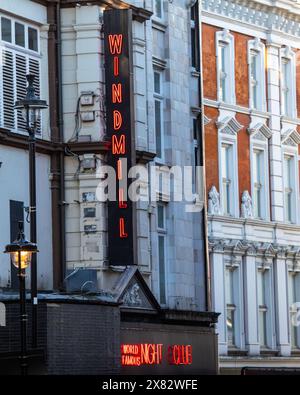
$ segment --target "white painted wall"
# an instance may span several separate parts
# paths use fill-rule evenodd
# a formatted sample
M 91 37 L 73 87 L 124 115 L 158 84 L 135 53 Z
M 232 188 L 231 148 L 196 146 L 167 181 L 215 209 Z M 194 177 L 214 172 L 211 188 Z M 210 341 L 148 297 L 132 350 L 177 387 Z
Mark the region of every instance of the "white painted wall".
M 9 200 L 24 201 L 24 205 L 28 207 L 29 197 L 28 158 L 28 153 L 24 150 L 2 146 L 0 144 L 0 161 L 3 162 L 0 171 L 0 287 L 6 287 L 10 281 L 10 261 L 8 256 L 2 253 L 6 244 L 10 242 L 10 227 Z M 51 206 L 51 194 L 49 177 L 50 167 L 50 159 L 45 155 L 37 154 L 37 224 L 38 246 L 39 250 L 38 257 L 38 288 L 46 290 L 52 289 L 53 278 L 52 271 L 52 229 Z M 25 222 L 25 233 L 28 240 L 30 239 L 30 235 L 29 224 Z M 25 212 L 24 218 L 27 217 Z
M 8 12 L 16 16 L 24 18 L 33 21 L 42 25 L 47 23 L 47 8 L 44 6 L 35 2 L 28 0 L 1 0 L 0 5 L 0 11 Z

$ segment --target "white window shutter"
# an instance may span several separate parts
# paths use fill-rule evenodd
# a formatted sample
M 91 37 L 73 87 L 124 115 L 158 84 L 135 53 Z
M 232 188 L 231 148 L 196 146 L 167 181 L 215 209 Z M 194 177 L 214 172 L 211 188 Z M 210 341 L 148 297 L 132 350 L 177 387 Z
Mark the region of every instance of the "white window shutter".
M 15 125 L 14 96 L 15 98 L 14 91 L 14 69 L 13 65 L 14 61 L 12 52 L 7 50 L 3 50 L 3 64 L 2 68 L 3 72 L 3 80 L 2 84 L 3 92 L 3 125 L 5 128 L 14 129 Z
M 27 70 L 26 65 L 26 57 L 22 55 L 18 54 L 16 54 L 15 62 L 16 72 L 16 96 L 17 100 L 23 100 L 26 95 L 26 74 Z M 20 130 L 26 130 L 26 122 L 23 117 L 22 115 L 22 111 L 18 109 L 17 114 L 17 129 Z
M 2 96 L 0 104 L 2 110 L 0 114 L 0 125 L 6 128 L 17 131 L 26 131 L 26 120 L 23 118 L 21 110 L 15 111 L 14 108 L 15 101 L 24 99 L 26 95 L 26 86 L 27 88 L 26 74 L 30 73 L 35 75 L 34 87 L 36 96 L 40 98 L 40 61 L 29 56 L 12 50 L 3 49 L 2 83 Z M 41 134 L 41 121 L 39 121 L 37 127 L 37 132 Z
M 40 97 L 40 63 L 38 60 L 31 58 L 29 58 L 29 73 L 34 75 L 35 76 L 34 85 L 35 90 L 35 94 L 39 99 Z M 41 131 L 41 122 L 39 119 L 37 126 L 37 132 L 40 133 Z

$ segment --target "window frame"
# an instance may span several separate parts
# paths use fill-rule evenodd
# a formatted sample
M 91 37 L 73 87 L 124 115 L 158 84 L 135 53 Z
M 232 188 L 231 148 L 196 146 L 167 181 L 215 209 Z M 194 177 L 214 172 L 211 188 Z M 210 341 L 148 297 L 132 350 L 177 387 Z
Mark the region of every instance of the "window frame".
M 279 63 L 280 79 L 280 109 L 282 117 L 293 118 L 297 118 L 296 97 L 296 56 L 293 50 L 288 46 L 280 49 L 280 59 Z M 282 68 L 284 63 L 289 64 L 289 69 L 286 75 L 288 79 L 287 87 L 284 88 L 288 90 L 289 96 L 287 99 L 288 103 L 286 105 L 287 109 L 289 109 L 289 112 L 286 112 L 284 108 L 284 103 L 283 96 L 284 94 L 283 89 L 282 72 Z
M 273 266 L 272 262 L 264 263 L 262 261 L 256 263 L 256 283 L 257 305 L 257 321 L 258 325 L 257 329 L 258 333 L 258 338 L 260 347 L 260 351 L 271 350 L 276 348 L 275 327 L 275 320 L 274 297 L 273 270 Z M 266 313 L 266 345 L 261 345 L 260 340 L 260 312 L 263 311 Z M 258 273 L 260 270 L 263 274 L 264 288 L 264 305 L 259 305 L 258 282 Z
M 269 179 L 269 169 L 268 160 L 269 156 L 268 147 L 268 142 L 267 137 L 264 141 L 257 139 L 254 134 L 250 139 L 250 160 L 251 182 L 251 192 L 253 208 L 254 219 L 269 220 L 270 218 L 270 202 Z M 255 198 L 254 171 L 254 151 L 261 151 L 263 155 L 262 166 L 262 190 L 260 202 L 261 212 L 260 218 L 255 215 L 256 211 L 255 204 Z
M 243 287 L 242 264 L 242 259 L 233 262 L 233 257 L 229 256 L 227 259 L 225 255 L 224 266 L 224 281 L 225 305 L 224 303 L 225 311 L 224 310 L 225 318 L 225 324 L 226 342 L 229 349 L 234 348 L 243 349 L 245 345 L 244 316 L 243 307 L 244 309 L 243 294 Z M 233 312 L 234 316 L 234 326 L 233 330 L 234 342 L 233 344 L 229 344 L 227 321 L 227 315 L 228 311 Z M 227 304 L 227 299 L 226 271 L 231 272 L 232 276 L 232 293 L 233 303 Z
M 238 179 L 237 156 L 237 137 L 219 132 L 218 151 L 219 175 L 219 186 L 220 200 L 220 204 L 222 215 L 230 217 L 239 217 L 239 210 L 238 187 Z M 232 175 L 231 194 L 232 198 L 230 202 L 230 213 L 228 214 L 224 213 L 223 200 L 223 182 L 222 159 L 222 145 L 232 145 L 232 152 L 231 171 Z
M 164 20 L 164 9 L 163 0 L 158 0 L 160 1 L 161 9 L 161 16 L 157 15 L 156 10 L 156 4 L 157 0 L 154 0 L 153 3 L 153 16 L 154 18 L 159 20 L 162 21 Z
M 2 46 L 15 49 L 21 51 L 26 51 L 26 53 L 30 53 L 36 56 L 40 55 L 40 31 L 39 26 L 25 22 L 21 19 L 15 18 L 2 13 L 0 13 L 0 41 Z M 9 42 L 2 40 L 2 18 L 5 18 L 11 21 L 11 34 L 12 40 L 13 41 Z M 25 45 L 24 47 L 16 44 L 15 37 L 15 25 L 16 23 L 20 24 L 24 26 L 24 35 Z M 37 51 L 33 50 L 29 48 L 29 36 L 28 32 L 29 28 L 33 29 L 37 31 Z
M 255 110 L 266 112 L 266 94 L 265 71 L 265 45 L 258 39 L 248 40 L 248 64 L 249 86 L 249 107 Z M 251 71 L 252 59 L 255 55 L 256 69 L 256 102 L 257 100 L 255 107 L 253 101 L 253 82 L 251 78 Z
M 194 13 L 194 17 L 196 17 L 196 14 L 197 8 L 195 3 L 191 8 L 190 11 L 190 49 L 191 63 L 191 67 L 193 71 L 199 71 L 199 63 L 200 59 L 199 54 L 197 33 L 196 26 L 196 21 L 192 17 Z
M 160 304 L 165 307 L 168 303 L 168 288 L 167 275 L 168 271 L 167 264 L 167 223 L 166 225 L 167 217 L 167 212 L 166 214 L 167 205 L 160 200 L 157 204 L 157 208 L 156 212 L 157 216 L 156 220 L 157 230 L 157 251 L 158 261 L 157 259 L 158 265 L 158 291 Z M 165 301 L 162 301 L 161 280 L 161 271 L 160 254 L 160 250 L 159 239 L 162 238 L 164 242 L 164 287 Z M 164 226 L 159 228 L 158 213 L 158 207 L 161 207 L 163 210 L 163 216 Z
M 298 351 L 300 348 L 300 326 L 292 328 L 291 320 L 291 316 L 298 313 L 300 307 L 292 308 L 292 304 L 299 304 L 300 300 L 300 274 L 299 270 L 295 269 L 293 265 L 288 264 L 287 271 L 287 283 L 288 303 L 289 325 L 289 340 L 291 347 L 291 351 Z M 289 280 L 292 275 L 293 287 L 294 293 L 293 297 L 294 301 L 290 301 L 290 280 Z M 292 338 L 292 330 L 294 330 L 295 341 L 295 345 L 293 345 Z
M 217 93 L 218 101 L 227 103 L 232 104 L 236 104 L 235 87 L 235 67 L 234 44 L 234 36 L 230 34 L 228 30 L 224 29 L 216 32 L 216 44 L 217 84 Z M 226 50 L 226 57 L 224 61 L 225 71 L 226 76 L 225 82 L 225 86 L 226 94 L 224 101 L 221 92 L 222 92 L 221 85 L 222 62 L 220 54 L 220 48 L 225 46 Z
M 291 184 L 292 194 L 292 199 L 291 214 L 292 216 L 291 221 L 287 221 L 286 212 L 284 209 L 284 222 L 292 224 L 299 224 L 299 216 L 298 212 L 299 208 L 298 198 L 299 194 L 298 178 L 299 174 L 298 167 L 298 155 L 297 148 L 299 147 L 284 146 L 284 148 L 282 151 L 282 163 L 283 185 L 283 196 L 284 208 L 286 208 L 286 187 L 285 164 L 285 157 L 288 156 L 293 160 L 292 169 L 292 174 L 291 178 L 292 186 Z
M 163 83 L 164 71 L 154 67 L 153 72 L 153 86 L 154 114 L 154 122 L 155 140 L 156 154 L 155 161 L 159 163 L 165 163 L 165 142 L 164 119 L 164 102 Z M 161 153 L 160 157 L 158 154 L 157 147 L 157 140 L 156 117 L 156 102 L 160 102 L 160 135 L 161 149 Z M 159 82 L 160 92 L 155 92 L 155 74 L 159 74 Z

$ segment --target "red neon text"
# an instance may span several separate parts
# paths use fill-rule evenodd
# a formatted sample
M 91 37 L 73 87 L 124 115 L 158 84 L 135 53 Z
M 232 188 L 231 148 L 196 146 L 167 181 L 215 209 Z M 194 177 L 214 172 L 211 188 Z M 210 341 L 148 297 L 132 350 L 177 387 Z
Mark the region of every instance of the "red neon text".
M 128 235 L 125 231 L 125 222 L 124 218 L 120 218 L 119 221 L 119 234 L 120 238 L 127 238 L 128 236 Z
M 122 103 L 122 87 L 121 83 L 117 83 L 119 84 L 112 84 L 112 99 L 113 103 Z
M 114 76 L 118 76 L 119 74 L 119 58 L 115 56 L 114 58 L 113 65 L 114 72 Z
M 122 121 L 122 116 L 120 112 L 118 110 L 114 110 L 113 113 L 113 126 L 115 131 L 119 130 L 121 128 L 123 120 Z
M 119 138 L 115 135 L 112 136 L 112 152 L 114 155 L 119 154 L 125 154 L 126 149 L 125 146 L 125 141 L 126 139 L 124 134 L 121 134 Z
M 119 191 L 119 208 L 123 209 L 127 208 L 127 204 L 128 203 L 124 202 L 124 192 L 123 188 L 120 188 Z
M 121 345 L 121 360 L 122 366 L 130 366 L 153 365 L 157 365 L 162 363 L 164 357 L 163 348 L 163 344 L 147 344 L 125 344 Z M 192 365 L 192 345 L 171 345 L 167 347 L 167 354 L 165 357 L 168 364 L 173 365 Z
M 123 36 L 122 34 L 116 34 L 108 36 L 110 53 L 113 55 L 118 54 L 116 55 L 120 55 L 122 50 L 122 46 Z
M 192 363 L 192 346 L 190 345 L 173 345 L 168 347 L 168 360 L 169 364 L 176 365 L 191 365 Z

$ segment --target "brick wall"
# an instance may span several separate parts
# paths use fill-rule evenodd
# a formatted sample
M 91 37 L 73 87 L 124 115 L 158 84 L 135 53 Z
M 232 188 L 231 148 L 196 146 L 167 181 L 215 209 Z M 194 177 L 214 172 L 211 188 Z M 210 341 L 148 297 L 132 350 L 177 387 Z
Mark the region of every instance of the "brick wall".
M 120 317 L 118 307 L 98 305 L 78 304 L 47 304 L 47 317 L 48 327 L 47 352 L 48 374 L 87 374 L 91 375 L 104 374 L 116 374 L 119 372 L 120 350 Z
M 20 349 L 20 330 L 19 307 L 19 302 L 13 302 L 5 303 L 6 311 L 6 327 L 0 327 L 0 354 L 18 353 Z M 39 322 L 38 329 L 38 340 L 37 345 L 39 349 L 44 349 L 46 345 L 46 337 L 47 333 L 46 326 L 46 307 L 43 303 L 38 306 L 38 318 Z M 27 309 L 28 320 L 27 323 L 27 337 L 28 349 L 30 352 L 31 346 L 31 308 L 28 302 Z
M 40 302 L 38 316 L 38 349 L 44 352 L 45 358 L 36 355 L 29 358 L 29 374 L 89 374 L 118 374 L 120 367 L 120 315 L 118 306 L 110 305 L 79 303 L 54 303 Z M 19 369 L 20 334 L 19 311 L 19 301 L 6 302 L 6 327 L 0 327 L 0 374 L 19 374 Z M 27 308 L 28 316 L 28 353 L 31 354 L 31 313 L 29 304 Z

